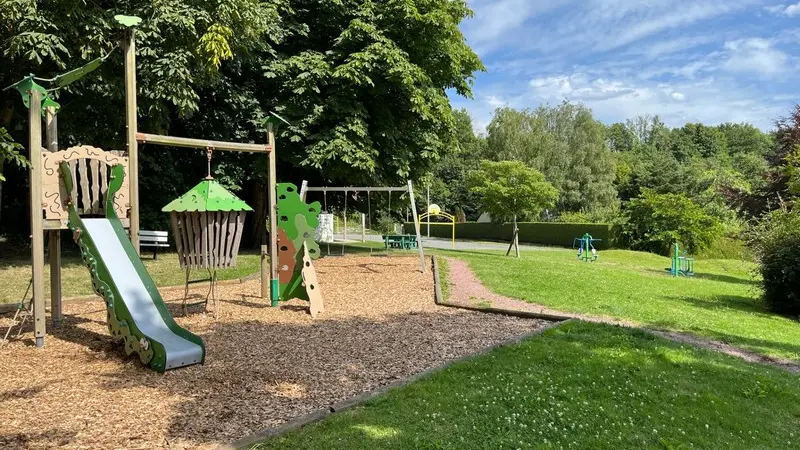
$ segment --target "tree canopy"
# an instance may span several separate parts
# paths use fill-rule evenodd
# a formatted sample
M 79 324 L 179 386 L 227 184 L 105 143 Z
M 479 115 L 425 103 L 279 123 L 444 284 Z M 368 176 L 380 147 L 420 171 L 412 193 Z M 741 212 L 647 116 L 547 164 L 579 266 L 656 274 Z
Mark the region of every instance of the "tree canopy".
M 456 122 L 445 90 L 470 97 L 473 74 L 484 68 L 457 27 L 461 21 L 472 14 L 464 0 L 394 0 L 383 2 L 364 0 L 319 1 L 305 0 L 203 0 L 59 1 L 12 0 L 0 2 L 0 85 L 7 86 L 29 73 L 48 78 L 112 52 L 101 68 L 57 94 L 63 107 L 59 120 L 61 146 L 87 142 L 110 150 L 124 145 L 124 118 L 122 52 L 112 50 L 119 40 L 119 29 L 113 19 L 116 14 L 136 15 L 144 19 L 137 30 L 137 65 L 140 130 L 182 136 L 249 142 L 264 142 L 263 120 L 270 111 L 276 111 L 292 124 L 280 128 L 277 143 L 280 181 L 310 180 L 316 184 L 393 184 L 427 175 L 439 159 L 457 147 Z M 203 161 L 197 152 L 174 153 L 147 146 L 141 156 L 142 221 L 164 220 L 158 209 L 202 176 Z M 230 187 L 246 189 L 245 197 L 263 196 L 264 163 L 263 156 L 230 154 L 215 156 L 215 176 Z M 5 95 L 0 98 L 0 127 L 6 127 L 17 142 L 24 142 L 25 113 L 18 97 Z M 24 174 L 9 178 L 8 183 L 23 186 Z M 257 206 L 264 202 L 256 198 L 249 200 Z
M 558 191 L 547 181 L 542 173 L 518 161 L 500 161 L 496 162 L 485 160 L 481 162 L 480 169 L 471 171 L 468 178 L 471 191 L 479 196 L 482 211 L 488 212 L 494 221 L 509 221 L 514 217 L 527 218 L 535 218 L 546 208 L 553 207 L 558 197 Z

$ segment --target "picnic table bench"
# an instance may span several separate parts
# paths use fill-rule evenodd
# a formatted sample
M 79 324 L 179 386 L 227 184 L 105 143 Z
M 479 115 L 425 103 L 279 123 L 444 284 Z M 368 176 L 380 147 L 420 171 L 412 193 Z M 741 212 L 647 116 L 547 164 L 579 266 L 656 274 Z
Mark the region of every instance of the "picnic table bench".
M 416 235 L 409 235 L 383 235 L 384 240 L 386 248 L 411 249 L 415 249 L 419 247 L 417 242 Z
M 154 231 L 140 230 L 139 235 L 139 243 L 140 247 L 153 247 L 153 259 L 158 260 L 158 252 L 159 248 L 169 248 L 168 237 L 168 231 Z

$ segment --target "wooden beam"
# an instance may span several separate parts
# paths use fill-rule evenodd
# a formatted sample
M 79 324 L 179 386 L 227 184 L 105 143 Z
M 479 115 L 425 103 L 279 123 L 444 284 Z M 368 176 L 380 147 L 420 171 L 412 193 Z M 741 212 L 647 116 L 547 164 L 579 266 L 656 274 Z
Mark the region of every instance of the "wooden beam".
M 139 201 L 138 170 L 138 145 L 136 137 L 138 127 L 137 106 L 136 73 L 135 38 L 135 30 L 131 28 L 125 31 L 124 51 L 126 117 L 126 138 L 129 162 L 128 172 L 130 200 L 130 238 L 137 255 L 140 255 L 139 238 Z
M 49 254 L 50 276 L 51 310 L 51 314 L 52 322 L 54 327 L 59 325 L 62 319 L 61 265 L 61 244 L 60 240 L 61 236 L 60 230 L 49 231 Z M 47 150 L 50 152 L 58 152 L 57 114 L 54 107 L 48 107 L 46 111 L 46 134 Z
M 41 174 L 42 164 L 41 93 L 33 89 L 30 93 L 29 122 L 29 149 L 30 199 L 32 270 L 32 276 L 34 327 L 35 347 L 43 347 L 46 333 L 46 316 L 44 294 L 44 241 Z
M 358 192 L 406 192 L 410 189 L 406 186 L 400 187 L 307 187 L 305 192 L 351 192 L 349 191 Z
M 272 152 L 272 145 L 241 143 L 179 137 L 142 133 L 140 132 L 136 134 L 136 140 L 141 143 L 145 143 L 177 147 L 188 148 L 205 149 L 210 148 L 215 150 L 262 153 L 268 153 Z

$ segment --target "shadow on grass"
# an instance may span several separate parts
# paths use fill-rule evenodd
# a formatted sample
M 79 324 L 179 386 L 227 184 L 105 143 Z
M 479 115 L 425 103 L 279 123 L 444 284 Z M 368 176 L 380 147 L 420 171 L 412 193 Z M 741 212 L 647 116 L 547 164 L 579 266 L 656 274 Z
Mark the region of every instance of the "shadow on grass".
M 672 295 L 662 297 L 672 302 L 680 302 L 687 303 L 700 308 L 711 310 L 719 310 L 732 309 L 757 315 L 761 317 L 768 318 L 779 317 L 766 309 L 762 301 L 756 298 L 737 295 L 716 295 L 703 298 L 687 296 Z
M 725 283 L 740 284 L 752 286 L 757 286 L 759 281 L 749 278 L 719 274 L 705 273 L 696 271 L 693 277 L 686 277 L 691 278 L 714 281 Z M 669 272 L 669 268 L 659 270 L 657 269 L 648 268 L 646 272 L 661 274 L 667 277 L 673 276 Z

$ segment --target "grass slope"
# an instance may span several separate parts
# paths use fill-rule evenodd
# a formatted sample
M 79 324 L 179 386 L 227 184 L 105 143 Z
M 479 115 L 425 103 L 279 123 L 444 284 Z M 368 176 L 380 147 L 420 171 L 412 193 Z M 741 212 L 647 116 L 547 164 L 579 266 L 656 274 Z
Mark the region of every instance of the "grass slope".
M 722 340 L 767 355 L 800 359 L 800 324 L 796 321 L 774 315 L 766 311 L 758 296 L 757 284 L 751 277 L 752 265 L 738 260 L 701 260 L 696 262 L 695 278 L 672 278 L 663 269 L 669 266 L 669 259 L 652 254 L 628 251 L 603 251 L 597 263 L 584 263 L 577 260 L 571 251 L 558 249 L 544 249 L 526 253 L 519 259 L 493 254 L 466 252 L 447 252 L 451 256 L 466 260 L 479 278 L 494 292 L 565 311 L 605 316 L 642 323 L 649 326 L 689 332 Z
M 19 258 L 8 258 L 0 259 L 0 290 L 0 303 L 15 303 L 20 301 L 28 285 L 31 275 L 30 256 Z M 71 297 L 89 295 L 93 294 L 89 272 L 79 257 L 75 255 L 67 255 L 62 258 L 62 297 Z M 149 273 L 158 286 L 164 286 L 183 285 L 185 281 L 185 272 L 179 266 L 177 255 L 173 253 L 159 254 L 159 261 L 153 261 L 152 254 L 144 253 L 142 260 Z M 260 268 L 260 254 L 240 254 L 237 260 L 237 268 L 218 270 L 218 278 L 222 280 L 237 279 L 258 272 Z M 49 265 L 45 265 L 45 296 L 49 299 Z M 191 272 L 192 279 L 208 278 L 208 272 L 200 270 Z M 28 298 L 32 293 L 28 292 Z
M 552 330 L 514 346 L 500 349 L 470 361 L 460 363 L 406 387 L 394 390 L 364 406 L 333 415 L 323 421 L 253 447 L 260 449 L 341 449 L 364 448 L 422 449 L 573 448 L 602 449 L 637 448 L 694 448 L 719 449 L 796 448 L 800 422 L 800 391 L 796 376 L 765 366 L 745 363 L 735 358 L 673 343 L 639 331 L 611 326 L 573 322 Z

